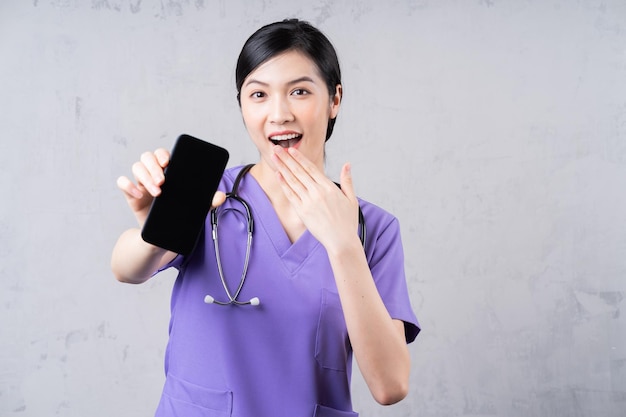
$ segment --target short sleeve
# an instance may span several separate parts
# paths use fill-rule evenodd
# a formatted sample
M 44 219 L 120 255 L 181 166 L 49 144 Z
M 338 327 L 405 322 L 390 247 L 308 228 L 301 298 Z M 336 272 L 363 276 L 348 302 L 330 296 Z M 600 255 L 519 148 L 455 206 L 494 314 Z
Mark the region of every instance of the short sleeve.
M 178 254 L 176 257 L 166 264 L 162 266 L 151 275 L 154 276 L 161 272 L 165 270 L 174 267 L 172 268 L 180 269 L 184 262 L 185 258 L 183 255 Z
M 420 331 L 419 323 L 410 303 L 404 265 L 404 255 L 400 232 L 399 221 L 393 216 L 390 221 L 385 224 L 379 226 L 374 237 L 373 247 L 368 252 L 368 260 L 371 272 L 378 290 L 385 305 L 392 318 L 402 320 L 405 324 L 405 334 L 407 343 L 412 343 Z

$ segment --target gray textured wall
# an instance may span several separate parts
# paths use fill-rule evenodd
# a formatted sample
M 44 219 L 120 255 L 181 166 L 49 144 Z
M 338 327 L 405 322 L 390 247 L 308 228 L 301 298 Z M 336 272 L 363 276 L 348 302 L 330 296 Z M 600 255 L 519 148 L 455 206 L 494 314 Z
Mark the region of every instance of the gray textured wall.
M 244 39 L 260 25 L 283 17 L 300 16 L 320 26 L 334 41 L 343 63 L 345 98 L 335 134 L 328 146 L 328 173 L 336 177 L 342 162 L 352 161 L 358 194 L 394 212 L 401 219 L 411 297 L 424 330 L 411 349 L 413 363 L 411 395 L 397 406 L 385 409 L 372 402 L 360 377 L 355 375 L 355 407 L 365 416 L 623 416 L 626 412 L 626 194 L 626 2 L 619 0 L 346 1 L 74 0 L 2 0 L 0 7 L 0 416 L 149 416 L 155 407 L 163 380 L 162 362 L 169 316 L 169 294 L 174 277 L 170 271 L 140 287 L 115 283 L 108 267 L 110 251 L 118 232 L 134 223 L 114 182 L 144 150 L 171 145 L 178 133 L 187 132 L 230 148 L 231 165 L 255 160 L 257 153 L 245 133 L 235 100 L 233 66 Z

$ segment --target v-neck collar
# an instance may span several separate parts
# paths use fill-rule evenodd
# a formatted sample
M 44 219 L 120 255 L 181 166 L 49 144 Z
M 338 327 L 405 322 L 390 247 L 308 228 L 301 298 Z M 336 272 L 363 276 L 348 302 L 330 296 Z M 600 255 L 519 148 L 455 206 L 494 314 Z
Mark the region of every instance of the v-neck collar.
M 320 245 L 318 240 L 306 229 L 295 242 L 291 242 L 269 198 L 256 179 L 249 173 L 244 176 L 239 187 L 239 193 L 249 204 L 253 216 L 255 228 L 255 233 L 264 232 L 273 245 L 278 256 L 292 273 L 297 271 L 304 263 L 313 251 Z

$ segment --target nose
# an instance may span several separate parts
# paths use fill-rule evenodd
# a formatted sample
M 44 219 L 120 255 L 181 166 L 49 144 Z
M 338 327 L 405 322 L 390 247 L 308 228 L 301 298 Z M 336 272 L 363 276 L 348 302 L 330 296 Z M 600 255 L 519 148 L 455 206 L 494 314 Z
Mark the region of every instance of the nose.
M 271 106 L 269 118 L 271 123 L 280 125 L 294 120 L 294 116 L 291 110 L 291 107 L 288 99 L 281 97 L 274 97 L 272 101 Z

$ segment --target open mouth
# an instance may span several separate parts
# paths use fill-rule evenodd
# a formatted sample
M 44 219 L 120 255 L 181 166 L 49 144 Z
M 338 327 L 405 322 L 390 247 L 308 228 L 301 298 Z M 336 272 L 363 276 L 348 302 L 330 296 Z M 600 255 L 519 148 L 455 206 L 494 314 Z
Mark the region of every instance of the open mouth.
M 270 137 L 270 141 L 275 145 L 279 145 L 284 148 L 288 148 L 293 146 L 302 139 L 302 134 L 297 134 L 292 134 L 278 135 Z

